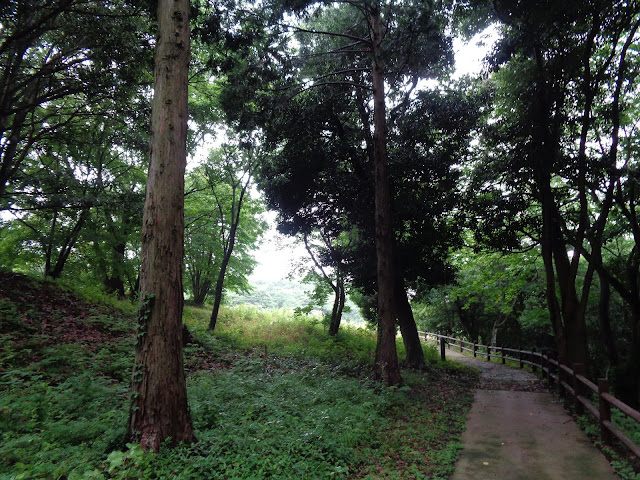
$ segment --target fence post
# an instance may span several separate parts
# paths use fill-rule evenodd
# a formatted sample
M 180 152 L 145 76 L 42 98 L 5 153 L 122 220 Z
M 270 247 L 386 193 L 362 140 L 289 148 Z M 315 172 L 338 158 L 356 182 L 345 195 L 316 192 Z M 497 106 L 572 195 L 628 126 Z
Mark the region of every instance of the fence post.
M 562 368 L 566 361 L 564 355 L 559 355 L 558 360 L 558 392 L 563 396 L 567 395 L 564 389 L 563 381 L 566 381 L 565 374 L 565 370 Z
M 519 368 L 522 369 L 523 369 L 524 365 L 523 360 L 523 352 L 520 348 L 518 352 L 519 354 Z
M 531 351 L 531 358 L 532 368 L 532 372 L 535 373 L 537 372 L 536 360 L 535 359 L 536 348 L 534 346 Z
M 440 352 L 441 358 L 444 362 L 446 359 L 445 341 L 444 338 L 440 337 Z
M 611 435 L 608 429 L 605 425 L 605 422 L 611 422 L 611 412 L 609 403 L 601 396 L 605 393 L 609 393 L 609 387 L 608 380 L 603 378 L 599 378 L 598 381 L 599 410 L 600 432 L 601 439 L 605 444 L 610 445 L 611 443 Z
M 490 362 L 491 360 L 491 346 L 487 345 L 487 361 Z
M 506 364 L 505 353 L 504 346 L 501 346 L 501 360 L 503 365 Z
M 463 341 L 461 338 L 457 340 L 459 340 L 459 343 L 460 353 L 463 353 Z
M 477 347 L 478 349 L 477 343 L 474 342 L 473 347 L 473 354 L 474 358 L 477 358 Z
M 584 392 L 583 383 L 577 378 L 579 374 L 580 375 L 584 376 L 585 370 L 584 364 L 580 363 L 574 363 L 573 366 L 573 378 L 574 400 L 574 405 L 575 411 L 577 415 L 584 415 L 584 407 L 582 403 L 579 399 L 580 396 L 583 396 Z
M 549 367 L 548 358 L 543 352 L 541 355 L 541 371 L 543 380 L 548 380 L 549 376 L 548 373 Z

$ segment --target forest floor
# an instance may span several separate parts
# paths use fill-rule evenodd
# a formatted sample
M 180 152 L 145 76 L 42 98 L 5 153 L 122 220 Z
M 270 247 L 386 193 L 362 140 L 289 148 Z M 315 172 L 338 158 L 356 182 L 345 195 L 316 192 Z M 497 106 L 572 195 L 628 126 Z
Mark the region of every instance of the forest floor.
M 446 350 L 449 358 L 480 370 L 480 382 L 467 422 L 467 428 L 463 436 L 463 450 L 456 465 L 455 473 L 450 480 L 463 480 L 467 479 L 484 480 L 504 479 L 517 480 L 559 480 L 570 479 L 593 480 L 613 480 L 618 478 L 605 457 L 590 441 L 586 435 L 563 408 L 560 400 L 546 390 L 538 377 L 530 372 L 465 356 L 452 350 Z
M 158 454 L 142 451 L 138 445 L 127 443 L 126 431 L 130 400 L 129 389 L 135 338 L 136 304 L 118 301 L 86 286 L 41 280 L 0 270 L 0 480 L 20 479 L 109 480 L 295 479 L 392 480 L 445 480 L 450 476 L 461 448 L 460 440 L 479 375 L 474 370 L 452 362 L 442 362 L 433 346 L 424 346 L 429 366 L 420 372 L 403 371 L 404 386 L 388 388 L 370 378 L 377 338 L 374 331 L 344 326 L 336 337 L 329 337 L 320 319 L 298 317 L 287 311 L 270 311 L 247 307 L 224 307 L 215 335 L 207 331 L 210 308 L 185 307 L 184 319 L 194 340 L 186 342 L 184 357 L 190 408 L 198 442 L 160 450 Z

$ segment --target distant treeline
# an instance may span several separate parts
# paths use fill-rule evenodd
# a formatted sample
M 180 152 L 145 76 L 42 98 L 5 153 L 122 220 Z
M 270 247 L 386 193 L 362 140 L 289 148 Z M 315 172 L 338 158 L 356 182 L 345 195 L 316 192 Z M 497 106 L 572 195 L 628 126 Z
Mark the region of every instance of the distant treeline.
M 270 281 L 260 280 L 251 282 L 252 292 L 241 294 L 230 292 L 226 295 L 226 302 L 231 305 L 245 304 L 258 306 L 264 308 L 278 309 L 280 308 L 301 309 L 308 306 L 311 301 L 309 293 L 314 287 L 297 282 L 285 280 L 278 280 Z M 347 301 L 348 311 L 343 312 L 343 319 L 350 323 L 365 323 L 358 307 L 349 299 Z M 330 315 L 332 304 L 328 301 L 322 308 L 323 313 Z M 316 311 L 321 309 L 317 308 Z

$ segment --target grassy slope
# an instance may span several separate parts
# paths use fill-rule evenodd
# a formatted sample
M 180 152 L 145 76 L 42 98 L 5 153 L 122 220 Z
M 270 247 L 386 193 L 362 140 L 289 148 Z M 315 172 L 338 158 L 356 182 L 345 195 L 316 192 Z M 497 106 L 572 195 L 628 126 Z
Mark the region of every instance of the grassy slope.
M 459 441 L 475 378 L 471 373 L 439 362 L 433 350 L 427 350 L 432 366 L 422 373 L 405 372 L 406 386 L 393 390 L 372 382 L 369 377 L 376 339 L 371 332 L 344 329 L 336 339 L 329 339 L 320 324 L 304 319 L 295 319 L 285 312 L 269 312 L 239 307 L 223 310 L 215 336 L 205 332 L 209 311 L 187 307 L 184 318 L 198 342 L 186 347 L 189 397 L 198 443 L 147 455 L 134 445 L 125 446 L 128 399 L 128 379 L 132 358 L 134 309 L 85 303 L 75 294 L 53 285 L 0 271 L 0 478 L 177 478 L 186 479 L 337 478 L 354 479 L 447 478 L 460 447 Z

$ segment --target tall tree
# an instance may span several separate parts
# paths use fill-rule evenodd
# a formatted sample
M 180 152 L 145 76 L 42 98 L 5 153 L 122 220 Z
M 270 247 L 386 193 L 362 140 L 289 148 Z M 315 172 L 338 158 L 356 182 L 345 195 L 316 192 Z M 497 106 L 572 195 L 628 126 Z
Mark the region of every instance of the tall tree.
M 188 174 L 188 185 L 185 203 L 185 271 L 194 304 L 202 305 L 221 276 L 224 291 L 247 292 L 250 288 L 247 278 L 257 263 L 251 253 L 258 245 L 267 225 L 261 218 L 264 208 L 262 201 L 253 198 L 247 190 L 242 194 L 242 186 L 251 187 L 246 168 L 253 168 L 253 163 L 244 161 L 248 158 L 235 146 L 227 145 L 211 152 L 207 161 Z
M 252 182 L 255 169 L 258 163 L 258 156 L 253 145 L 245 143 L 235 147 L 228 144 L 222 151 L 218 163 L 208 167 L 207 176 L 209 183 L 210 190 L 216 197 L 216 204 L 221 218 L 229 220 L 221 222 L 218 229 L 218 240 L 222 246 L 222 255 L 214 288 L 214 302 L 208 328 L 213 331 L 216 325 L 223 294 L 225 278 L 237 242 L 242 214 L 246 208 L 246 200 L 249 195 L 248 190 Z M 229 197 L 226 202 L 219 196 L 215 188 L 217 182 L 225 184 Z M 230 210 L 226 216 L 222 205 L 227 205 Z
M 400 377 L 395 349 L 396 289 L 393 254 L 394 233 L 391 200 L 387 168 L 388 156 L 388 121 L 401 115 L 410 103 L 419 79 L 442 73 L 450 57 L 449 43 L 443 34 L 444 23 L 432 2 L 408 2 L 401 5 L 364 1 L 334 3 L 329 5 L 304 3 L 285 6 L 293 12 L 282 17 L 280 12 L 266 11 L 281 19 L 277 25 L 283 39 L 295 34 L 298 46 L 289 45 L 274 53 L 267 48 L 260 57 L 238 72 L 232 72 L 223 93 L 223 105 L 239 125 L 259 125 L 265 129 L 267 141 L 274 144 L 275 158 L 290 154 L 291 169 L 304 179 L 290 199 L 289 206 L 308 197 L 310 206 L 315 197 L 324 200 L 336 194 L 330 186 L 330 194 L 313 187 L 329 184 L 328 179 L 314 178 L 329 162 L 336 162 L 337 179 L 353 174 L 372 184 L 360 190 L 368 194 L 368 208 L 357 207 L 377 226 L 372 232 L 376 239 L 377 251 L 380 343 L 377 351 L 376 376 L 391 384 L 399 382 Z M 268 82 L 253 82 L 255 73 L 266 71 L 270 74 Z M 237 89 L 236 75 L 243 78 L 245 89 Z M 285 177 L 273 177 L 272 184 L 285 184 Z M 338 202 L 332 205 L 338 209 L 338 216 L 347 210 Z M 339 148 L 344 154 L 343 164 L 339 166 L 337 155 Z M 291 211 L 286 207 L 280 210 L 284 217 L 290 216 Z M 315 137 L 302 135 L 316 129 Z M 276 71 L 280 73 L 281 82 L 274 80 Z M 255 26 L 255 14 L 248 23 Z M 314 96 L 318 99 L 314 106 L 310 101 Z M 300 149 L 294 157 L 294 145 Z M 387 102 L 394 108 L 387 112 Z M 330 211 L 328 201 L 323 211 Z M 271 47 L 273 42 L 263 41 Z M 309 165 L 306 173 L 303 165 Z
M 182 279 L 184 213 L 184 177 L 186 165 L 187 102 L 190 49 L 189 0 L 159 0 L 158 5 L 158 33 L 156 42 L 154 82 L 154 96 L 152 105 L 150 161 L 142 230 L 142 262 L 140 280 L 139 330 L 133 379 L 133 400 L 130 414 L 129 435 L 140 443 L 143 448 L 157 451 L 162 443 L 170 438 L 173 443 L 195 441 L 187 400 L 185 376 L 183 364 L 182 327 L 183 294 Z
M 380 5 L 375 3 L 370 6 L 368 14 L 370 42 L 372 58 L 371 78 L 372 82 L 374 127 L 373 132 L 373 160 L 375 184 L 375 210 L 378 306 L 378 339 L 376 351 L 375 373 L 378 378 L 383 379 L 390 385 L 398 384 L 401 380 L 395 344 L 395 323 L 396 317 L 394 255 L 394 240 L 391 198 L 387 169 L 388 158 L 387 145 L 387 117 L 385 101 L 385 76 L 382 55 L 383 29 Z

